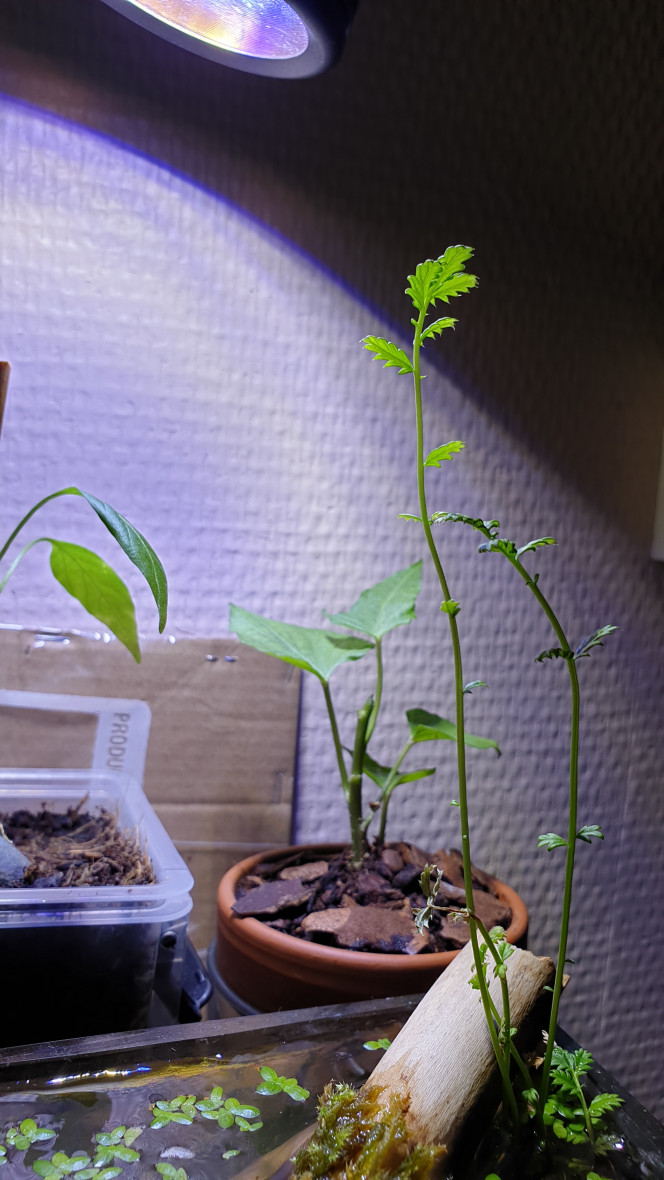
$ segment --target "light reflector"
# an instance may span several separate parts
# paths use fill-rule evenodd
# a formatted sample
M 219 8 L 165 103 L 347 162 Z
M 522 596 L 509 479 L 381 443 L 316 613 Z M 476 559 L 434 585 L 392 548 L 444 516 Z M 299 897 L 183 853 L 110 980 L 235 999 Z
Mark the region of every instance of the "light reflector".
M 218 48 L 259 58 L 285 59 L 300 56 L 307 48 L 309 39 L 305 24 L 290 6 L 282 0 L 128 0 L 133 6 L 153 15 L 171 27 Z
M 300 78 L 320 73 L 334 63 L 340 55 L 358 0 L 105 0 L 106 4 L 159 36 L 200 55 L 246 71 L 270 76 Z

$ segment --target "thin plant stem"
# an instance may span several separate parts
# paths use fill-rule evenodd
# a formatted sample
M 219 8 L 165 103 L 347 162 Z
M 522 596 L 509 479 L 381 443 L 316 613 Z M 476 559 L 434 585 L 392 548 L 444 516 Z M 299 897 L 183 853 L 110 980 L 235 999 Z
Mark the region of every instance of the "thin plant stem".
M 547 1041 L 542 1068 L 539 1090 L 539 1109 L 541 1114 L 548 1095 L 552 1057 L 563 985 L 571 909 L 578 819 L 578 771 L 580 712 L 580 690 L 576 666 L 567 637 L 557 617 L 536 582 L 525 569 L 517 558 L 509 558 L 535 597 L 550 623 L 563 651 L 567 654 L 566 662 L 569 675 L 572 701 L 570 735 L 569 786 L 567 844 L 563 898 L 558 950 Z
M 382 642 L 380 638 L 375 641 L 376 665 L 376 685 L 374 696 L 372 710 L 368 722 L 366 731 L 365 746 L 368 745 L 375 728 L 382 700 L 383 677 Z
M 342 786 L 346 799 L 348 800 L 349 787 L 348 778 L 338 726 L 332 700 L 329 684 L 325 681 L 321 681 L 324 693 L 329 718 L 332 732 L 336 755 L 341 778 Z
M 37 511 L 50 501 L 61 496 L 71 494 L 79 494 L 76 489 L 69 487 L 48 495 L 31 508 L 29 512 L 25 515 L 10 535 L 4 545 L 0 550 L 0 561 L 4 557 L 14 540 L 25 525 Z
M 455 615 L 447 611 L 452 643 L 455 687 L 455 705 L 457 760 L 464 885 L 466 906 L 472 915 L 473 905 L 469 818 L 468 812 L 465 744 L 463 676 L 460 640 Z M 421 338 L 427 309 L 420 310 L 415 326 L 413 341 L 413 378 L 415 401 L 417 452 L 417 482 L 420 517 L 430 555 L 437 574 L 444 601 L 450 602 L 450 593 L 441 561 L 433 537 L 428 514 L 425 485 L 423 414 L 420 363 Z M 509 1077 L 509 1062 L 502 1051 L 490 1009 L 490 998 L 483 972 L 475 918 L 469 917 L 470 935 L 481 1000 L 492 1044 L 501 1074 L 505 1104 L 516 1111 L 516 1103 Z
M 390 797 L 397 783 L 398 773 L 402 763 L 414 743 L 409 739 L 402 750 L 389 773 L 382 791 L 381 802 L 381 814 L 380 825 L 377 839 L 379 843 L 383 843 L 385 835 L 387 815 L 387 811 Z
M 364 755 L 366 747 L 366 732 L 374 701 L 371 697 L 363 706 L 358 713 L 353 752 L 351 774 L 348 781 L 348 800 L 354 865 L 360 864 L 364 851 L 364 833 L 362 825 L 362 784 Z
M 2 592 L 10 578 L 15 571 L 22 559 L 32 547 L 41 542 L 49 541 L 48 537 L 40 537 L 26 544 L 22 550 L 18 554 L 9 567 L 6 573 L 0 582 L 0 593 Z

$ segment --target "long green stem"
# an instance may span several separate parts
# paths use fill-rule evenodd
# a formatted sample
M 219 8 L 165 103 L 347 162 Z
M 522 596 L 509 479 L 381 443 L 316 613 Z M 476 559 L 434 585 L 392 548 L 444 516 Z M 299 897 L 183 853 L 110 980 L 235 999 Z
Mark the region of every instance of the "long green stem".
M 0 561 L 4 557 L 14 540 L 25 525 L 38 510 L 50 501 L 61 496 L 71 494 L 81 494 L 74 488 L 70 487 L 48 495 L 31 508 L 29 512 L 25 515 L 13 531 L 3 546 L 0 550 Z
M 379 637 L 375 642 L 376 664 L 376 686 L 374 694 L 372 711 L 368 723 L 366 733 L 365 745 L 368 745 L 370 739 L 374 731 L 380 709 L 382 697 L 383 679 L 382 642 Z
M 0 582 L 0 591 L 1 593 L 22 559 L 32 547 L 39 543 L 50 540 L 46 537 L 40 537 L 26 544 L 13 561 L 9 567 L 6 573 Z
M 366 733 L 374 700 L 370 698 L 358 712 L 352 761 L 351 774 L 348 781 L 348 803 L 351 828 L 351 835 L 353 854 L 353 862 L 356 866 L 361 862 L 364 851 L 364 829 L 362 823 L 362 784 L 364 757 L 367 742 Z
M 406 756 L 414 744 L 410 738 L 400 753 L 391 770 L 385 782 L 381 795 L 381 814 L 380 825 L 377 839 L 379 843 L 383 844 L 385 835 L 388 805 L 391 795 L 397 784 L 399 770 Z
M 330 691 L 329 685 L 326 681 L 321 681 L 325 697 L 333 738 L 343 791 L 346 798 L 348 801 L 349 791 L 348 777 L 344 759 L 342 746 Z
M 535 581 L 516 558 L 509 559 L 524 580 L 547 617 L 564 652 L 569 653 L 566 662 L 570 679 L 572 703 L 571 717 L 567 846 L 560 934 L 546 1049 L 541 1074 L 539 1108 L 542 1113 L 548 1094 L 552 1057 L 563 985 L 571 909 L 578 817 L 578 771 L 580 708 L 580 691 L 577 670 L 566 635 L 557 617 Z
M 472 875 L 467 789 L 465 742 L 463 674 L 459 633 L 454 614 L 447 612 L 452 644 L 454 665 L 457 762 L 464 885 L 467 910 L 473 912 Z M 424 442 L 420 357 L 422 334 L 426 313 L 426 309 L 420 311 L 415 326 L 413 342 L 413 377 L 415 400 L 417 447 L 417 480 L 420 517 L 430 555 L 437 574 L 444 601 L 450 602 L 449 588 L 433 537 L 428 512 L 425 487 Z M 481 1000 L 492 1044 L 501 1073 L 505 1103 L 510 1106 L 515 1101 L 509 1080 L 509 1061 L 505 1060 L 492 1017 L 488 990 L 483 972 L 476 923 L 471 916 L 469 923 L 471 941 Z

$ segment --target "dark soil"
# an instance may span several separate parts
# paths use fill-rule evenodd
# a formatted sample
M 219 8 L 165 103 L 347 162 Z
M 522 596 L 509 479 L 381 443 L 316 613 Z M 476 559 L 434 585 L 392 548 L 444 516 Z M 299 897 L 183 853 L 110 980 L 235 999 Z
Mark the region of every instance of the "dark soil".
M 152 884 L 156 880 L 149 858 L 141 849 L 137 834 L 120 830 L 115 816 L 103 809 L 97 815 L 82 810 L 84 802 L 77 807 L 71 807 L 65 812 L 53 812 L 44 805 L 37 814 L 24 810 L 18 810 L 11 814 L 0 814 L 0 821 L 7 836 L 30 860 L 23 879 L 15 887 L 61 887 Z
M 430 855 L 410 843 L 401 842 L 370 848 L 358 869 L 351 865 L 350 850 L 312 862 L 310 853 L 303 852 L 260 864 L 252 873 L 239 881 L 233 910 L 238 916 L 255 917 L 266 925 L 305 940 L 357 950 L 388 953 L 428 953 L 460 949 L 469 939 L 469 929 L 464 921 L 452 922 L 448 912 L 466 907 L 460 851 L 441 849 Z M 473 867 L 473 902 L 475 911 L 487 927 L 509 925 L 512 910 L 498 899 L 490 876 Z M 429 932 L 418 933 L 411 912 L 426 905 L 419 881 L 425 864 L 436 864 L 443 875 L 435 903 L 448 911 L 435 914 Z

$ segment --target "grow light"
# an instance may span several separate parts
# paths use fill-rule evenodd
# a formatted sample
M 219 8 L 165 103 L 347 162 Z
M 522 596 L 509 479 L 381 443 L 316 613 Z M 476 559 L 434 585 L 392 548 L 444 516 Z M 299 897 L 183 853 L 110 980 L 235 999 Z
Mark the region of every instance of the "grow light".
M 319 73 L 331 66 L 340 54 L 358 0 L 104 0 L 110 6 L 140 25 L 197 54 L 249 72 L 278 77 L 304 77 Z

